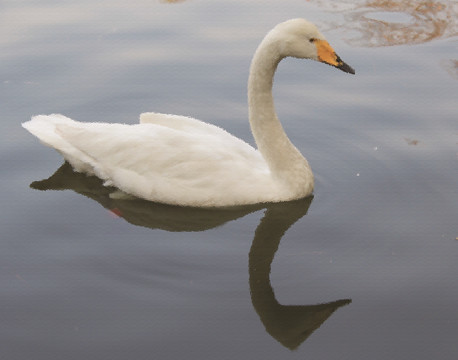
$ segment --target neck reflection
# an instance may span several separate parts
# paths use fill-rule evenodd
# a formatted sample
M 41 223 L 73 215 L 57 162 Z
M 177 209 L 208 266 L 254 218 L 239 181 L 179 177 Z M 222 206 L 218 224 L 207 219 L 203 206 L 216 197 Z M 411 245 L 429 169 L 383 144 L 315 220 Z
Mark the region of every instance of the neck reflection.
M 268 207 L 263 218 L 257 228 L 249 255 L 249 280 L 252 303 L 268 333 L 284 346 L 292 350 L 297 348 L 304 341 L 317 329 L 340 307 L 351 303 L 350 298 L 317 305 L 281 305 L 277 300 L 270 282 L 271 264 L 284 234 L 294 223 L 305 215 L 312 199 L 310 198 L 299 201 L 282 204 L 274 204 L 275 206 Z

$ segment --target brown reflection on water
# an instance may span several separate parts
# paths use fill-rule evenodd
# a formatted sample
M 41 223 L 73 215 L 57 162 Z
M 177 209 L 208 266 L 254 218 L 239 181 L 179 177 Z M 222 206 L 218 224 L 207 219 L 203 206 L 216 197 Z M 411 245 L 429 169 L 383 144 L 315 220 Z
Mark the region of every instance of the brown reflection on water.
M 160 0 L 160 2 L 165 3 L 178 3 L 186 1 L 187 0 Z
M 435 39 L 452 37 L 458 35 L 458 4 L 454 1 L 435 1 L 413 0 L 402 1 L 388 0 L 378 0 L 354 2 L 345 1 L 335 2 L 326 2 L 318 0 L 314 3 L 329 10 L 343 13 L 344 18 L 342 23 L 332 24 L 336 28 L 341 29 L 346 33 L 358 33 L 346 40 L 353 45 L 369 47 L 374 47 L 424 43 Z
M 458 80 L 458 60 L 456 59 L 451 59 L 453 60 L 443 61 L 442 63 L 442 67 L 454 78 Z

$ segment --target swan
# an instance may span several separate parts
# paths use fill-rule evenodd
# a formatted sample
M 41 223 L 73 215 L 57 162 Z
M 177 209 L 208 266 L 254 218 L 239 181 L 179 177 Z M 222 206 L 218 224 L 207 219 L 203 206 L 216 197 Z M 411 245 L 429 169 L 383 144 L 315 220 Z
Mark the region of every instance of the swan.
M 123 194 L 157 202 L 175 205 L 197 207 L 219 207 L 287 201 L 303 198 L 313 193 L 314 178 L 308 162 L 290 141 L 276 115 L 272 92 L 274 74 L 279 63 L 285 57 L 310 59 L 331 65 L 347 73 L 355 74 L 354 70 L 338 56 L 313 23 L 303 19 L 293 19 L 278 24 L 264 38 L 258 47 L 251 62 L 248 85 L 249 123 L 258 149 L 218 127 L 189 117 L 149 112 L 140 115 L 140 123 L 132 125 L 118 123 L 78 122 L 59 114 L 35 116 L 21 125 L 47 146 L 55 148 L 76 171 L 100 177 L 106 186 L 114 186 Z

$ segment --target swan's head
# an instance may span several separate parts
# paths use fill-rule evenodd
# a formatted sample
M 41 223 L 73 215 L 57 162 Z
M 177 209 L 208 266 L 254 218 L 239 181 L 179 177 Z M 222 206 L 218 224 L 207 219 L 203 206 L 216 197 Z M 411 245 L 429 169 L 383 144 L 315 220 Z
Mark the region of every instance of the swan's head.
M 350 66 L 341 60 L 314 24 L 303 19 L 292 19 L 279 24 L 269 33 L 268 37 L 277 44 L 281 57 L 290 57 L 310 59 L 328 64 L 348 73 L 354 74 L 355 72 Z

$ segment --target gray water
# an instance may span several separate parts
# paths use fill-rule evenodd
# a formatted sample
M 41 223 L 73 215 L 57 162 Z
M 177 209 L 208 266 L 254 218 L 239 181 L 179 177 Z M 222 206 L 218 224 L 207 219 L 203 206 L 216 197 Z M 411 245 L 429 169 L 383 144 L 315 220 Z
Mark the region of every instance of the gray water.
M 1 223 L 0 258 L 0 359 L 408 359 L 455 359 L 458 354 L 458 187 L 458 114 L 457 3 L 453 1 L 251 1 L 186 1 L 171 3 L 156 1 L 53 1 L 3 0 L 0 15 L 0 103 Z M 305 17 L 317 24 L 340 56 L 357 71 L 354 77 L 321 64 L 288 58 L 280 64 L 275 81 L 276 108 L 290 138 L 308 159 L 316 176 L 315 197 L 292 203 L 221 210 L 184 209 L 141 201 L 113 200 L 98 180 L 73 173 L 54 150 L 44 147 L 19 125 L 35 114 L 62 113 L 79 121 L 137 122 L 140 112 L 151 111 L 188 115 L 222 127 L 253 145 L 247 121 L 246 84 L 250 59 L 262 36 L 277 23 L 292 17 Z

